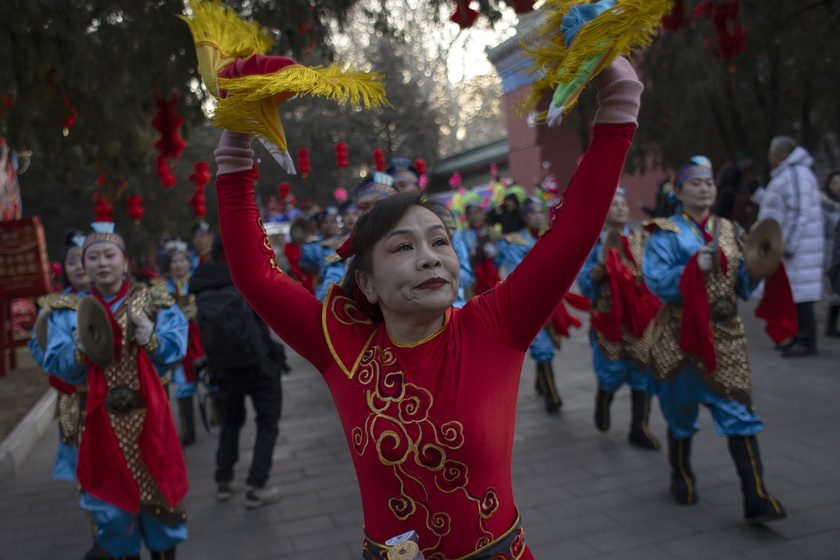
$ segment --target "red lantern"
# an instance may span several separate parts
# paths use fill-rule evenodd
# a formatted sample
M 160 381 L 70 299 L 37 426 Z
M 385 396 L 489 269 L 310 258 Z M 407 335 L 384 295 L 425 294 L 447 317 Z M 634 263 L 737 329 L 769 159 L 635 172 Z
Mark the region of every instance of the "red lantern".
M 470 8 L 469 7 L 469 0 L 457 0 L 456 4 L 456 9 L 450 18 L 450 20 L 459 25 L 462 29 L 470 28 L 475 22 L 478 16 L 478 12 Z
M 514 5 L 515 9 L 515 13 L 520 14 L 527 13 L 533 11 L 534 0 L 513 0 Z
M 281 199 L 284 200 L 289 196 L 290 192 L 290 188 L 291 188 L 289 183 L 283 183 L 278 186 L 278 188 L 279 194 Z
M 310 171 L 310 167 L 309 154 L 308 149 L 302 148 L 298 150 L 298 168 L 303 178 L 307 177 Z
M 126 201 L 129 207 L 127 214 L 134 220 L 135 224 L 139 224 L 143 216 L 145 211 L 142 205 L 142 196 L 134 194 L 128 197 Z
M 112 222 L 113 220 L 111 216 L 113 209 L 107 202 L 103 200 L 99 200 L 96 205 L 94 209 L 96 216 L 96 222 Z
M 336 163 L 337 167 L 342 168 L 346 168 L 348 164 L 348 160 L 347 145 L 341 141 L 336 144 Z
M 375 149 L 373 152 L 375 168 L 376 170 L 381 172 L 384 171 L 385 163 L 384 154 L 383 150 L 379 149 Z
M 194 165 L 195 172 L 189 176 L 189 180 L 195 183 L 196 190 L 189 203 L 193 207 L 195 215 L 200 218 L 206 214 L 206 199 L 203 194 L 206 185 L 211 179 L 208 162 L 200 161 Z

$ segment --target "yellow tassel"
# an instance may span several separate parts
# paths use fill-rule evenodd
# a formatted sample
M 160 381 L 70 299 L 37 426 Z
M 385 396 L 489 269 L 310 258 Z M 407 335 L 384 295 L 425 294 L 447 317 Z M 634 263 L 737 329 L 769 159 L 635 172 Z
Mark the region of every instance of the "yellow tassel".
M 292 65 L 271 74 L 242 76 L 237 78 L 219 80 L 219 87 L 231 93 L 227 98 L 220 101 L 221 105 L 237 106 L 254 102 L 262 98 L 286 94 L 287 98 L 297 94 L 305 94 L 323 97 L 334 100 L 340 103 L 362 104 L 367 108 L 378 106 L 386 103 L 384 89 L 379 74 L 343 71 L 334 65 L 327 68 Z
M 180 15 L 177 16 L 188 24 L 196 46 L 204 44 L 212 44 L 221 54 L 222 58 L 246 58 L 254 54 L 263 54 L 269 50 L 273 43 L 268 30 L 255 21 L 242 20 L 233 9 L 222 4 L 217 0 L 206 1 L 190 0 L 190 7 L 193 13 L 192 18 Z
M 614 47 L 603 62 L 602 67 L 609 66 L 616 57 L 629 55 L 641 48 L 649 45 L 661 23 L 661 17 L 669 12 L 672 4 L 671 0 L 617 0 L 617 5 L 605 11 L 578 31 L 571 46 L 567 48 L 563 34 L 560 30 L 562 19 L 572 6 L 584 3 L 580 0 L 548 0 L 541 9 L 545 14 L 543 24 L 537 32 L 538 39 L 531 45 L 523 45 L 532 62 L 532 72 L 542 74 L 535 80 L 530 94 L 519 103 L 518 107 L 521 112 L 536 105 L 545 94 L 552 91 L 560 84 L 567 84 L 579 75 L 581 64 L 613 45 Z

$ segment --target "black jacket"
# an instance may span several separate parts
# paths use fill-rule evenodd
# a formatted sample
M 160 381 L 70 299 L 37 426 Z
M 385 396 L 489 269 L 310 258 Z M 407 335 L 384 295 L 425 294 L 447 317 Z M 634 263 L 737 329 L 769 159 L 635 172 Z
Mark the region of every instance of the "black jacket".
M 189 293 L 197 295 L 204 290 L 222 288 L 233 285 L 232 279 L 228 265 L 223 263 L 203 263 L 195 269 L 189 283 Z M 268 352 L 266 358 L 259 364 L 264 374 L 274 376 L 288 370 L 286 363 L 284 346 L 271 339 L 269 328 L 255 311 L 254 316 L 259 324 L 264 335 L 264 339 Z M 207 365 L 212 368 L 212 364 Z

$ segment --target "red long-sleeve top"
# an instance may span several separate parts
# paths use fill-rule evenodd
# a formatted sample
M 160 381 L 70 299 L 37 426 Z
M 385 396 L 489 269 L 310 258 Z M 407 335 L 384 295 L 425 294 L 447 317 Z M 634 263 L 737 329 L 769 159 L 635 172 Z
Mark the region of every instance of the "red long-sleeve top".
M 333 286 L 324 305 L 278 268 L 254 202 L 252 170 L 217 177 L 221 231 L 234 282 L 271 328 L 323 374 L 337 407 L 359 481 L 367 536 L 379 543 L 410 530 L 417 531 L 425 558 L 460 558 L 505 535 L 518 518 L 512 490 L 511 464 L 517 395 L 523 360 L 529 345 L 557 308 L 599 236 L 621 174 L 636 125 L 595 125 L 592 144 L 565 192 L 565 203 L 553 211 L 548 230 L 514 272 L 492 292 L 474 298 L 461 309 L 449 309 L 443 327 L 422 341 L 406 346 L 390 339 L 384 324 L 371 322 L 337 286 Z M 526 547 L 521 558 L 532 558 Z

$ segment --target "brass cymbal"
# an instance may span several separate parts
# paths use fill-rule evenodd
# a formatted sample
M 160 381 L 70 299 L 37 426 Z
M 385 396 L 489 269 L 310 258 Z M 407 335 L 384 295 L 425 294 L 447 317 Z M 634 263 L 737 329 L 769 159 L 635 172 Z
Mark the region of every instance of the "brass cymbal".
M 783 238 L 782 228 L 776 220 L 771 218 L 767 218 L 758 222 L 752 227 L 743 244 L 743 250 L 745 269 L 749 277 L 755 280 L 760 280 L 771 276 L 777 269 L 781 261 Z
M 114 334 L 107 311 L 100 301 L 92 295 L 87 295 L 80 300 L 77 311 L 77 326 L 82 344 L 88 357 L 98 366 L 105 368 L 114 361 Z

